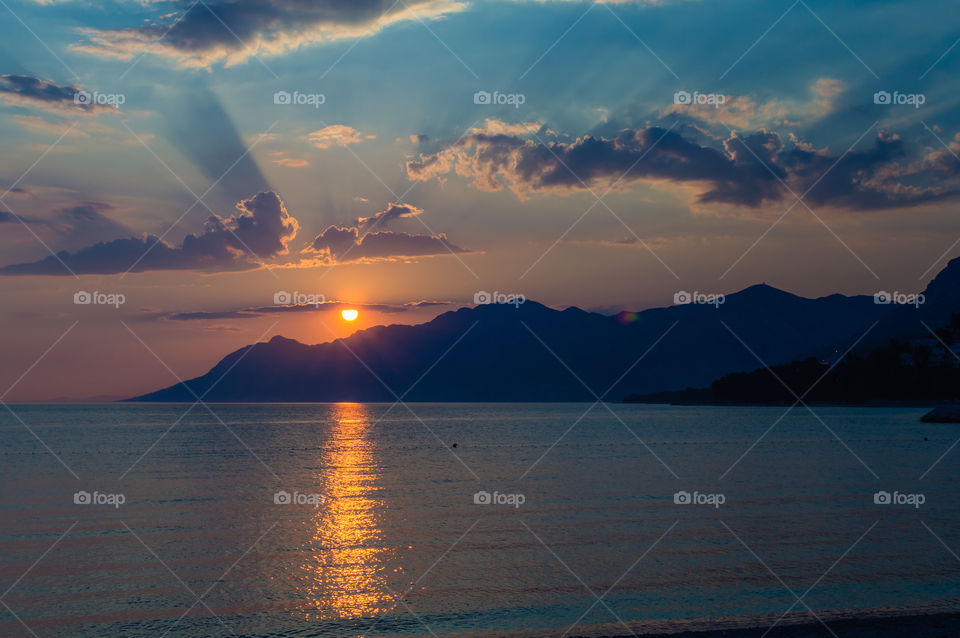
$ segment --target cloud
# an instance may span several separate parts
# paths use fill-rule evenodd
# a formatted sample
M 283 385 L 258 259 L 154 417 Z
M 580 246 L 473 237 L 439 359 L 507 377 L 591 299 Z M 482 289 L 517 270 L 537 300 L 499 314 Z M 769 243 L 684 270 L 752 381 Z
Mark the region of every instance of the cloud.
M 754 207 L 792 197 L 789 192 L 803 193 L 810 189 L 806 202 L 852 209 L 874 209 L 916 205 L 955 196 L 960 192 L 956 181 L 945 185 L 932 170 L 911 170 L 899 164 L 908 158 L 907 148 L 899 137 L 885 133 L 878 134 L 871 149 L 852 151 L 841 156 L 796 143 L 786 144 L 778 133 L 762 130 L 747 134 L 734 132 L 717 147 L 691 141 L 676 132 L 656 126 L 639 129 L 625 129 L 610 138 L 586 136 L 569 141 L 553 140 L 542 143 L 527 136 L 504 133 L 473 132 L 431 154 L 421 154 L 406 163 L 408 175 L 413 181 L 444 180 L 451 173 L 471 179 L 475 189 L 493 191 L 509 188 L 523 199 L 534 193 L 566 194 L 585 190 L 587 186 L 628 185 L 640 182 L 687 184 L 697 188 L 699 202 Z M 910 176 L 909 186 L 900 179 Z
M 372 217 L 360 218 L 357 221 L 357 227 L 362 231 L 378 225 L 385 226 L 389 223 L 397 219 L 412 217 L 422 215 L 423 210 L 412 205 L 388 203 L 386 210 L 375 213 Z
M 234 319 L 254 319 L 268 314 L 283 313 L 316 312 L 320 311 L 335 312 L 345 308 L 388 314 L 396 314 L 425 308 L 455 305 L 453 301 L 433 301 L 429 300 L 410 302 L 401 304 L 373 303 L 358 304 L 336 300 L 332 300 L 317 304 L 280 305 L 247 307 L 235 310 L 213 311 L 201 311 L 170 313 L 162 313 L 155 316 L 161 319 L 175 321 L 200 321 Z
M 60 85 L 31 76 L 6 74 L 0 76 L 0 101 L 11 106 L 27 106 L 37 108 L 60 115 L 72 117 L 81 116 L 94 116 L 104 113 L 118 113 L 114 106 L 92 103 L 88 100 L 83 103 L 76 103 L 75 96 L 84 92 L 81 88 L 70 85 Z
M 0 210 L 0 223 L 20 223 L 22 219 L 25 222 L 29 223 L 31 220 L 16 215 L 12 212 Z
M 727 131 L 731 128 L 756 129 L 767 127 L 795 126 L 803 122 L 816 121 L 836 111 L 838 98 L 846 91 L 846 85 L 838 79 L 825 77 L 819 79 L 809 87 L 810 98 L 806 100 L 794 100 L 776 99 L 760 102 L 748 96 L 724 96 L 723 104 L 705 103 L 683 104 L 671 104 L 664 112 L 664 119 L 669 122 L 671 116 L 692 120 L 708 124 L 722 125 Z
M 71 253 L 64 251 L 35 262 L 9 265 L 0 269 L 1 275 L 70 275 L 64 264 L 77 274 L 110 274 L 156 270 L 184 270 L 225 271 L 245 270 L 257 267 L 260 261 L 288 253 L 288 242 L 293 239 L 299 227 L 297 220 L 290 216 L 278 195 L 273 192 L 262 192 L 237 204 L 237 214 L 225 219 L 213 214 L 205 221 L 203 233 L 186 235 L 180 246 L 172 246 L 151 235 L 118 239 L 98 243 Z M 92 211 L 74 210 L 71 215 L 89 215 Z
M 16 214 L 8 210 L 0 211 L 0 222 L 15 223 L 19 224 L 21 220 L 28 225 L 30 230 L 23 233 L 31 232 L 53 243 L 63 246 L 84 246 L 92 242 L 106 238 L 129 236 L 130 232 L 125 226 L 105 214 L 116 210 L 115 206 L 104 202 L 94 201 L 79 201 L 60 208 L 52 215 L 39 217 Z
M 472 252 L 450 242 L 445 234 L 431 235 L 389 231 L 372 232 L 361 236 L 356 227 L 347 227 L 329 226 L 310 243 L 305 252 L 318 254 L 321 263 L 337 263 L 389 261 L 403 260 L 409 258 Z
M 445 234 L 434 235 L 389 231 L 369 232 L 374 227 L 384 227 L 395 220 L 423 215 L 423 210 L 414 206 L 404 204 L 388 203 L 387 208 L 369 217 L 360 217 L 353 226 L 345 227 L 334 225 L 329 226 L 315 238 L 302 252 L 319 256 L 316 262 L 328 263 L 371 262 L 401 260 L 409 258 L 472 252 L 449 241 Z
M 606 239 L 576 239 L 564 240 L 568 243 L 574 244 L 597 245 L 612 247 L 633 247 L 641 245 L 641 243 L 636 237 L 625 237 L 623 238 L 614 240 Z
M 534 132 L 538 132 L 541 128 L 541 124 L 536 122 L 525 122 L 511 123 L 491 118 L 487 118 L 482 126 L 473 128 L 469 131 L 474 134 L 500 135 L 511 136 L 524 136 Z
M 285 155 L 285 153 L 281 151 L 277 151 L 270 154 L 272 163 L 291 168 L 302 168 L 307 167 L 311 164 L 307 160 L 300 158 L 289 157 Z
M 778 197 L 779 183 L 751 158 L 740 163 L 720 150 L 699 145 L 663 128 L 651 127 L 636 130 L 625 129 L 612 139 L 588 136 L 570 142 L 550 141 L 544 144 L 525 136 L 500 133 L 472 133 L 432 155 L 422 155 L 406 163 L 409 177 L 415 180 L 441 179 L 450 172 L 471 178 L 475 187 L 481 190 L 496 191 L 507 186 L 522 198 L 537 192 L 562 193 L 585 189 L 584 183 L 612 183 L 629 170 L 623 181 L 629 183 L 642 179 L 712 183 L 702 197 L 706 201 L 725 201 L 758 205 L 765 199 Z
M 98 56 L 130 60 L 143 52 L 174 60 L 180 67 L 207 68 L 218 63 L 230 66 L 246 62 L 253 56 L 274 56 L 315 44 L 362 37 L 402 22 L 439 19 L 467 8 L 468 3 L 458 0 L 408 0 L 402 3 L 391 0 L 222 0 L 208 3 L 178 2 L 185 12 L 164 16 L 160 22 L 118 29 L 82 29 L 88 41 L 74 45 L 74 49 Z
M 359 131 L 349 126 L 343 125 L 332 125 L 325 128 L 310 133 L 308 137 L 309 142 L 321 149 L 325 149 L 333 147 L 343 147 L 353 143 L 357 143 L 361 142 L 365 139 L 372 139 L 376 137 L 372 135 L 363 136 Z
M 275 163 L 286 167 L 293 168 L 301 168 L 308 167 L 310 163 L 306 160 L 293 158 L 279 158 L 271 160 Z

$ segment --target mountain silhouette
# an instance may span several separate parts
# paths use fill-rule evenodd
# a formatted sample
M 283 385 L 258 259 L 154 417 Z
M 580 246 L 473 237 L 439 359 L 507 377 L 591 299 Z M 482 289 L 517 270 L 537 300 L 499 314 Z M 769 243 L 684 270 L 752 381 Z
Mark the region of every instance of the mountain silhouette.
M 841 359 L 830 362 L 812 357 L 770 367 L 759 367 L 753 371 L 732 373 L 719 378 L 706 388 L 689 388 L 685 390 L 629 395 L 623 400 L 628 403 L 670 403 L 679 404 L 794 405 L 801 399 L 807 403 L 850 405 L 930 404 L 950 401 L 948 406 L 923 420 L 960 422 L 960 410 L 955 402 L 960 398 L 960 366 L 956 353 L 960 344 L 960 314 L 953 314 L 950 323 L 910 339 L 893 338 L 886 344 L 865 352 L 861 350 L 848 352 Z
M 377 326 L 325 344 L 307 345 L 281 336 L 234 351 L 203 376 L 129 400 L 149 402 L 194 402 L 198 396 L 209 402 L 253 402 L 404 401 L 594 401 L 598 398 L 616 401 L 631 393 L 646 394 L 689 387 L 704 387 L 725 374 L 754 370 L 761 364 L 776 365 L 811 356 L 822 358 L 842 352 L 866 332 L 919 334 L 924 329 L 918 319 L 925 317 L 935 326 L 960 309 L 960 258 L 951 262 L 928 286 L 926 303 L 921 307 L 877 304 L 872 295 L 805 298 L 760 283 L 728 296 L 721 306 L 689 304 L 607 316 L 574 308 L 556 310 L 532 301 L 519 305 L 484 305 L 447 312 L 424 324 Z

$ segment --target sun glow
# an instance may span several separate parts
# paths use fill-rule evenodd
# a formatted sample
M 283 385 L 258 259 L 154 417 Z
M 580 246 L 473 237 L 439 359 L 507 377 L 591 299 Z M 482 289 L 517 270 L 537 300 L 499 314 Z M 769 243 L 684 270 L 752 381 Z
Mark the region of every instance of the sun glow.
M 349 322 L 353 321 L 357 319 L 359 312 L 355 309 L 344 309 L 340 312 L 343 319 Z

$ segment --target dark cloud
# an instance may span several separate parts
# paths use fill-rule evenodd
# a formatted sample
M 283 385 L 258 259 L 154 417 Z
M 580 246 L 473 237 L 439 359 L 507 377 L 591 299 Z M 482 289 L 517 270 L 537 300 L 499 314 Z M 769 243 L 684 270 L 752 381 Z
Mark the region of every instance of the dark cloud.
M 865 210 L 912 206 L 952 198 L 958 195 L 956 158 L 952 157 L 952 174 L 938 171 L 936 166 L 924 167 L 910 162 L 910 154 L 904 142 L 899 136 L 881 132 L 877 136 L 873 147 L 859 151 L 851 151 L 838 160 L 835 156 L 797 147 L 779 155 L 779 162 L 803 190 L 798 193 L 811 189 L 805 199 L 809 204 L 826 205 Z M 952 184 L 942 178 L 954 178 Z
M 60 85 L 31 76 L 6 74 L 0 76 L 0 101 L 13 106 L 32 106 L 55 112 L 76 114 L 95 114 L 103 112 L 116 112 L 116 107 L 92 103 L 88 100 L 78 102 L 74 97 L 83 92 L 81 88 L 68 85 Z
M 689 140 L 674 131 L 655 126 L 642 129 L 626 129 L 609 138 L 588 136 L 571 141 L 535 141 L 526 135 L 512 132 L 496 133 L 479 130 L 432 154 L 422 154 L 407 163 L 408 176 L 415 180 L 445 179 L 449 173 L 470 176 L 476 189 L 499 190 L 507 186 L 523 198 L 534 192 L 566 192 L 586 189 L 585 185 L 613 183 L 624 175 L 622 185 L 646 179 L 702 185 L 698 201 L 754 207 L 791 198 L 790 190 L 800 195 L 810 189 L 807 201 L 813 204 L 825 204 L 853 209 L 872 209 L 915 205 L 958 195 L 957 185 L 943 186 L 933 170 L 912 170 L 910 187 L 902 181 L 911 171 L 897 163 L 908 158 L 902 140 L 880 132 L 871 148 L 841 156 L 795 144 L 788 147 L 777 133 L 762 131 L 749 134 L 734 133 L 718 148 Z
M 151 235 L 135 238 L 124 238 L 100 243 L 72 252 L 64 251 L 35 262 L 10 265 L 0 269 L 0 275 L 69 275 L 60 260 L 77 274 L 109 274 L 155 270 L 195 270 L 218 271 L 243 270 L 257 267 L 257 259 L 267 259 L 287 252 L 287 246 L 298 230 L 298 221 L 290 216 L 278 195 L 272 192 L 263 192 L 236 204 L 237 213 L 226 219 L 213 215 L 206 220 L 203 232 L 186 236 L 180 246 L 172 246 Z M 73 215 L 89 213 L 73 211 Z
M 78 45 L 77 49 L 98 55 L 129 59 L 143 51 L 172 58 L 184 66 L 207 67 L 216 62 L 224 62 L 228 65 L 244 62 L 254 55 L 274 55 L 319 42 L 359 37 L 401 21 L 436 18 L 465 8 L 467 3 L 456 0 L 408 0 L 402 3 L 391 0 L 225 0 L 196 4 L 186 0 L 176 2 L 184 13 L 165 15 L 163 23 L 120 29 L 85 29 L 90 43 Z

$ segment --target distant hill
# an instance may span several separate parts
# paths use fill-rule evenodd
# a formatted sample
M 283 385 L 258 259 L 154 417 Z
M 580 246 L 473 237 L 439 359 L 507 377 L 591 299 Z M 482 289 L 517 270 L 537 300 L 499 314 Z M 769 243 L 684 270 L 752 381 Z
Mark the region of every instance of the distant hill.
M 394 401 L 399 394 L 409 401 L 594 401 L 596 393 L 616 402 L 629 393 L 645 394 L 689 387 L 705 387 L 725 374 L 757 369 L 757 360 L 730 331 L 741 337 L 766 364 L 775 365 L 812 356 L 822 359 L 845 349 L 875 322 L 895 333 L 923 330 L 917 319 L 960 309 L 960 260 L 955 260 L 927 287 L 931 298 L 920 307 L 875 304 L 872 296 L 834 296 L 806 299 L 762 284 L 729 295 L 721 306 L 689 304 L 607 316 L 572 308 L 561 311 L 530 301 L 521 305 L 482 305 L 445 313 L 424 324 L 379 326 L 357 332 L 350 337 L 314 346 L 281 337 L 244 347 L 226 356 L 204 376 L 169 387 L 130 400 L 137 401 L 194 401 L 194 393 L 211 402 Z
M 902 403 L 924 405 L 960 399 L 960 362 L 954 354 L 960 341 L 960 314 L 954 314 L 950 325 L 936 329 L 936 336 L 929 334 L 909 340 L 892 340 L 888 345 L 875 348 L 864 355 L 854 351 L 833 364 L 813 358 L 797 360 L 787 364 L 724 375 L 706 388 L 690 388 L 680 391 L 628 395 L 624 401 L 629 403 L 791 405 L 801 396 L 806 403 L 852 405 Z

